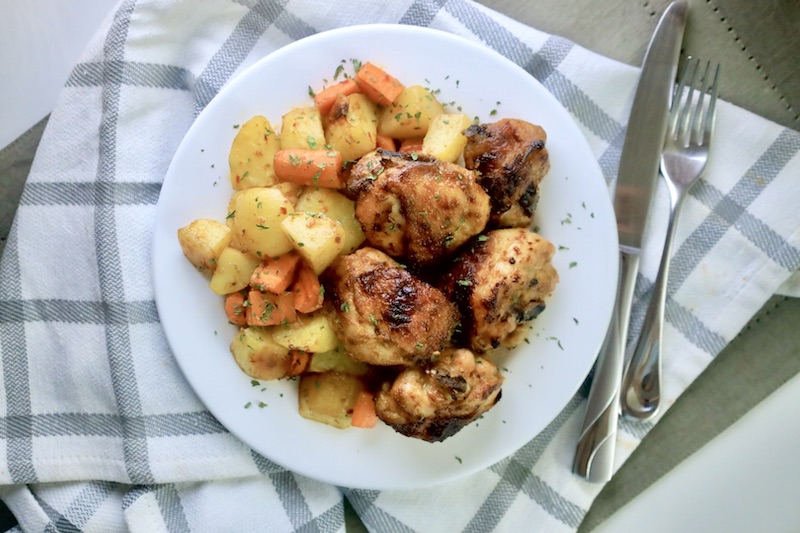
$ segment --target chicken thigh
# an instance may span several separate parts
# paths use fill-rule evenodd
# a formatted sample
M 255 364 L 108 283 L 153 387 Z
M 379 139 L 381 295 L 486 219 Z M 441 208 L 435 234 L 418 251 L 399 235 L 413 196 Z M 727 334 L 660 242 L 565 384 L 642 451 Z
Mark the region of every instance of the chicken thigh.
M 496 227 L 528 227 L 531 223 L 538 196 L 539 185 L 549 169 L 548 151 L 545 147 L 546 133 L 541 127 L 519 119 L 503 119 L 495 123 L 471 125 L 464 132 L 468 140 L 464 151 L 465 167 L 479 172 L 478 182 L 491 197 L 491 224 Z
M 475 355 L 467 349 L 450 349 L 444 351 L 435 363 L 425 368 L 409 368 L 400 373 L 393 382 L 384 384 L 376 399 L 376 410 L 378 417 L 401 434 L 431 442 L 441 441 L 453 435 L 496 404 L 500 397 L 503 378 L 495 364 L 489 358 Z
M 551 261 L 555 251 L 554 245 L 536 233 L 524 228 L 509 228 L 490 231 L 466 245 L 443 278 L 441 285 L 446 295 L 457 304 L 461 313 L 461 342 L 480 354 L 509 343 L 516 338 L 512 335 L 520 325 L 533 319 L 544 310 L 547 298 L 556 287 L 559 277 Z
M 356 218 L 360 221 L 368 243 L 394 257 L 402 257 L 414 264 L 430 264 L 448 255 L 469 239 L 483 230 L 489 218 L 490 206 L 489 196 L 476 182 L 474 173 L 460 166 L 423 155 L 394 152 L 379 149 L 362 157 L 352 170 L 348 183 L 348 193 L 356 202 Z
M 339 257 L 325 273 L 326 298 L 330 295 L 337 334 L 347 353 L 354 360 L 380 366 L 397 365 L 427 364 L 434 360 L 449 341 L 459 320 L 457 310 L 441 291 L 414 276 L 386 254 L 373 248 L 366 247 L 346 256 Z

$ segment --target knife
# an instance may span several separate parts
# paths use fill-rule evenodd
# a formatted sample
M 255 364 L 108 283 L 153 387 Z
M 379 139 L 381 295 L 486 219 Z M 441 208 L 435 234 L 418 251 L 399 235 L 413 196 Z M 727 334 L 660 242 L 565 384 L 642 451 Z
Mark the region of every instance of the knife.
M 633 103 L 621 156 L 614 198 L 620 249 L 620 263 L 617 296 L 608 331 L 598 356 L 587 403 L 587 408 L 573 463 L 573 472 L 592 482 L 607 482 L 613 473 L 617 426 L 620 411 L 619 400 L 629 319 L 643 233 L 658 174 L 658 167 L 667 127 L 667 118 L 688 9 L 686 0 L 672 2 L 664 11 L 647 49 Z

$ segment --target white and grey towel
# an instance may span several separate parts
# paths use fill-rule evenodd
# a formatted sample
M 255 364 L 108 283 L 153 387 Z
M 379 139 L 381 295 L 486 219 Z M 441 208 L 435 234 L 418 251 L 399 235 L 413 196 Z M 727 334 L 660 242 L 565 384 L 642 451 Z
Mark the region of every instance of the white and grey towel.
M 513 21 L 468 0 L 211 1 L 125 0 L 93 41 L 66 83 L 43 136 L 0 267 L 0 494 L 26 531 L 344 531 L 345 496 L 371 531 L 575 531 L 600 488 L 573 476 L 570 466 L 585 403 L 585 390 L 575 396 L 548 428 L 512 456 L 468 478 L 411 493 L 346 490 L 298 476 L 256 454 L 227 432 L 204 408 L 182 377 L 166 342 L 155 307 L 150 261 L 152 227 L 159 189 L 174 152 L 192 122 L 223 85 L 261 57 L 293 41 L 323 30 L 354 24 L 381 22 L 430 26 L 479 41 L 522 66 L 560 100 L 585 133 L 610 187 L 614 182 L 630 104 L 639 71 Z M 692 191 L 680 223 L 668 292 L 666 347 L 683 355 L 666 361 L 666 397 L 671 404 L 790 275 L 800 267 L 800 135 L 723 102 L 708 173 Z M 632 333 L 639 329 L 659 258 L 666 217 L 666 198 L 661 190 L 637 284 Z M 624 461 L 652 425 L 628 423 L 622 426 L 619 462 Z

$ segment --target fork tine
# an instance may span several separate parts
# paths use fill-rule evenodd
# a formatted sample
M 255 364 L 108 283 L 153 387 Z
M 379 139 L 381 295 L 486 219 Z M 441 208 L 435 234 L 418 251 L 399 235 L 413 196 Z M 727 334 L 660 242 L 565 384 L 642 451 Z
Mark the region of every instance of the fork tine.
M 673 91 L 667 128 L 669 136 L 674 136 L 677 131 L 678 118 L 685 86 L 690 76 L 690 68 L 693 64 L 693 58 L 688 58 L 686 63 L 684 64 L 678 84 Z
M 693 101 L 695 88 L 698 80 L 697 79 L 699 72 L 699 60 L 694 59 L 691 64 L 691 81 L 688 86 L 687 94 L 685 98 L 685 103 L 681 107 L 676 131 L 674 137 L 678 140 L 681 145 L 687 146 L 691 138 L 691 129 L 690 116 L 691 106 Z
M 704 100 L 711 86 L 711 81 L 709 76 L 711 63 L 707 60 L 702 77 L 698 81 L 698 94 L 697 101 L 691 113 L 690 125 L 690 129 L 687 136 L 688 142 L 692 142 L 695 144 L 702 144 L 703 134 Z
M 702 144 L 708 145 L 712 136 L 715 123 L 715 109 L 718 91 L 718 82 L 720 69 L 720 65 L 718 63 L 715 69 L 709 102 L 704 122 L 703 131 Z

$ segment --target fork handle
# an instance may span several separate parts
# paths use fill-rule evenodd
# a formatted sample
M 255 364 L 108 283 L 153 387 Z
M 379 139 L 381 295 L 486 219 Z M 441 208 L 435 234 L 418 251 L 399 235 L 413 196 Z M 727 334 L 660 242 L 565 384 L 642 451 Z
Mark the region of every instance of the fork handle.
M 620 397 L 622 414 L 627 418 L 642 420 L 649 420 L 658 413 L 661 396 L 662 339 L 669 268 L 672 248 L 680 204 L 684 197 L 683 193 L 670 188 L 672 204 L 663 251 L 651 301 L 648 307 L 640 334 L 624 373 Z

